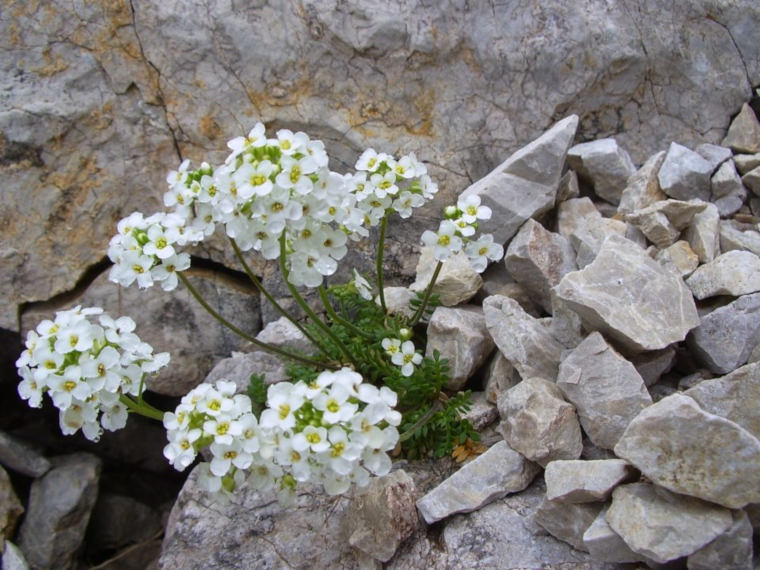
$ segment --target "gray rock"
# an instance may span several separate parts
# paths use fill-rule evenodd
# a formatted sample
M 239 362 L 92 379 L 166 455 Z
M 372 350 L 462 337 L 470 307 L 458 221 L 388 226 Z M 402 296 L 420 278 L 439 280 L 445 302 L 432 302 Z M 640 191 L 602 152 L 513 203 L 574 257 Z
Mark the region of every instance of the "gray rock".
M 610 526 L 606 519 L 607 508 L 599 512 L 598 516 L 583 534 L 583 540 L 586 550 L 590 553 L 594 560 L 609 562 L 628 563 L 646 560 L 646 557 L 633 551 L 626 543 Z
M 567 400 L 575 406 L 581 425 L 591 441 L 598 446 L 612 450 L 632 419 L 643 409 L 653 403 L 641 377 L 633 365 L 610 346 L 599 332 L 593 332 L 560 363 L 557 385 Z
M 680 240 L 660 251 L 655 256 L 656 260 L 665 266 L 670 268 L 683 278 L 689 275 L 699 266 L 699 258 L 688 243 L 684 240 Z
M 757 167 L 760 166 L 760 152 L 753 154 L 737 154 L 733 156 L 733 160 L 739 173 L 743 175 Z
M 606 514 L 606 520 L 614 531 L 621 536 L 631 549 L 659 563 L 664 563 L 691 554 L 720 535 L 732 525 L 731 511 L 693 498 L 679 495 L 646 483 L 634 483 L 615 488 L 612 503 Z
M 483 203 L 492 209 L 493 217 L 480 223 L 480 231 L 493 234 L 495 243 L 506 243 L 526 220 L 544 213 L 553 207 L 557 192 L 567 151 L 575 135 L 578 123 L 578 116 L 572 115 L 558 122 L 538 138 L 516 152 L 489 174 L 466 189 L 461 196 L 474 194 L 480 196 Z
M 522 378 L 537 376 L 553 381 L 555 380 L 561 355 L 562 347 L 541 323 L 523 311 L 517 301 L 503 296 L 495 295 L 484 299 L 483 310 L 487 328 L 498 348 L 507 359 L 517 370 Z
M 760 399 L 760 363 L 755 362 L 741 367 L 722 377 L 704 380 L 683 393 L 693 398 L 704 411 L 726 418 L 739 425 L 760 439 L 760 413 L 756 404 Z
M 577 174 L 572 170 L 568 170 L 562 177 L 560 180 L 556 198 L 556 205 L 566 200 L 579 197 L 580 191 Z
M 585 532 L 597 517 L 602 508 L 602 503 L 571 503 L 560 501 L 553 501 L 545 498 L 536 511 L 533 518 L 534 522 L 539 525 L 555 537 L 568 543 L 578 550 L 587 551 L 583 538 Z
M 74 562 L 74 557 L 82 542 L 98 492 L 101 463 L 100 459 L 88 453 L 77 453 L 57 458 L 49 472 L 32 483 L 27 511 L 20 530 L 19 546 L 31 568 L 70 568 Z
M 475 430 L 479 432 L 491 425 L 498 420 L 499 416 L 497 406 L 488 400 L 484 391 L 476 391 L 471 394 L 472 407 L 462 418 L 468 420 Z
M 676 362 L 676 350 L 672 347 L 667 347 L 663 349 L 640 354 L 633 356 L 630 360 L 643 380 L 646 386 L 652 386 L 659 380 L 662 375 L 666 373 L 673 367 Z
M 695 270 L 690 277 L 686 279 L 686 283 L 696 298 L 701 300 L 712 296 L 721 295 L 739 296 L 760 291 L 760 257 L 751 252 L 734 250 L 724 253 Z
M 760 196 L 760 167 L 756 167 L 743 175 L 741 179 L 743 184 L 749 189 L 757 196 Z
M 14 544 L 6 539 L 2 555 L 2 570 L 28 570 L 29 567 L 21 550 Z
M 690 332 L 687 342 L 694 355 L 706 366 L 715 373 L 725 374 L 745 364 L 756 345 L 760 342 L 760 322 L 757 317 L 757 313 L 760 309 L 760 292 L 740 297 L 731 303 L 714 310 L 701 318 L 700 325 Z
M 521 491 L 529 485 L 540 469 L 508 445 L 504 440 L 492 446 L 484 453 L 462 467 L 442 483 L 417 501 L 417 508 L 427 523 L 431 524 L 457 513 L 471 512 L 508 494 Z
M 475 295 L 482 285 L 482 278 L 471 266 L 465 254 L 461 252 L 450 258 L 444 263 L 432 291 L 440 296 L 440 301 L 443 306 L 455 306 L 468 301 Z M 416 280 L 408 289 L 413 292 L 422 292 L 426 289 L 432 278 L 437 262 L 433 256 L 432 248 L 423 247 L 416 269 Z
M 719 209 L 713 204 L 708 204 L 703 211 L 695 214 L 691 224 L 683 233 L 683 238 L 688 241 L 692 249 L 699 258 L 700 262 L 705 263 L 713 260 L 716 256 L 720 254 L 720 241 L 719 234 L 721 223 Z
M 741 224 L 733 220 L 721 220 L 719 232 L 720 240 L 720 247 L 721 251 L 726 252 L 733 250 L 746 250 L 760 256 L 760 232 L 758 232 L 757 227 Z
M 454 308 L 437 307 L 430 318 L 427 330 L 426 356 L 432 357 L 435 350 L 439 351 L 443 358 L 447 358 L 451 367 L 450 380 L 446 387 L 451 390 L 459 390 L 484 362 L 494 348 L 494 342 L 486 327 L 486 322 L 481 307 L 472 305 Z
M 163 526 L 159 512 L 145 504 L 131 497 L 105 492 L 100 493 L 92 511 L 87 536 L 88 545 L 95 551 L 115 551 L 129 545 L 150 540 L 161 533 Z
M 552 316 L 550 330 L 552 336 L 562 344 L 566 348 L 575 348 L 585 337 L 582 320 L 579 315 L 569 308 L 568 304 L 557 296 L 556 291 L 553 289 L 551 293 L 552 303 Z
M 747 103 L 744 103 L 738 115 L 733 119 L 726 135 L 721 144 L 732 149 L 738 153 L 747 153 L 751 154 L 760 152 L 760 124 L 754 111 Z
M 747 190 L 744 186 L 740 177 L 732 161 L 728 161 L 723 163 L 711 179 L 712 201 L 718 207 L 721 217 L 727 217 L 737 212 L 743 205 L 747 196 Z
M 347 522 L 351 531 L 349 544 L 376 560 L 386 562 L 392 558 L 400 544 L 412 535 L 420 525 L 415 508 L 417 494 L 413 479 L 401 469 L 382 477 L 373 479 L 366 492 L 359 496 L 352 502 L 347 515 Z
M 612 137 L 574 145 L 568 152 L 567 159 L 569 166 L 581 176 L 591 183 L 597 195 L 611 203 L 617 205 L 620 201 L 622 192 L 626 187 L 629 178 L 637 171 L 627 152 Z
M 260 341 L 279 348 L 289 349 L 302 354 L 312 354 L 316 351 L 314 345 L 305 337 L 303 333 L 298 327 L 285 317 L 280 318 L 265 325 L 263 329 L 256 335 L 256 339 Z
M 618 213 L 630 213 L 647 207 L 668 198 L 660 188 L 657 174 L 665 158 L 665 151 L 660 151 L 651 157 L 629 178 L 620 198 Z
M 695 198 L 708 201 L 710 197 L 710 177 L 713 171 L 710 163 L 697 153 L 682 145 L 672 142 L 669 147 L 664 161 L 658 173 L 658 178 L 662 191 L 672 198 L 680 200 L 689 200 Z
M 589 198 L 585 197 L 566 201 L 559 205 L 557 216 L 559 233 L 568 238 L 576 251 L 576 263 L 579 268 L 585 267 L 595 258 L 603 242 L 610 236 L 616 234 L 621 236 L 625 235 L 628 227 L 626 223 L 620 220 L 603 218 Z
M 752 570 L 753 546 L 753 530 L 746 512 L 740 510 L 733 512 L 733 522 L 729 529 L 715 539 L 706 546 L 690 555 L 687 560 L 687 569 L 692 570 L 713 570 L 719 568 L 728 568 L 738 570 Z
M 408 287 L 385 287 L 384 294 L 386 304 L 386 308 L 389 314 L 396 314 L 411 318 L 414 316 L 414 311 L 410 305 L 411 300 L 417 297 Z
M 553 461 L 546 466 L 544 477 L 547 489 L 547 499 L 573 503 L 602 502 L 607 500 L 616 486 L 636 477 L 636 470 L 626 461 L 619 459 L 603 459 L 601 460 L 559 460 Z
M 562 235 L 550 232 L 537 222 L 531 219 L 526 221 L 511 241 L 506 251 L 504 262 L 511 276 L 525 288 L 531 298 L 547 312 L 551 312 L 551 288 L 557 284 L 565 274 L 577 269 L 575 262 L 576 254 L 570 242 Z
M 614 450 L 618 456 L 630 462 L 654 483 L 676 492 L 696 497 L 731 508 L 739 508 L 751 502 L 760 502 L 760 490 L 755 483 L 760 475 L 760 441 L 736 423 L 702 410 L 692 398 L 678 393 L 666 397 L 643 411 L 631 422 Z
M 286 361 L 280 357 L 264 351 L 254 351 L 247 353 L 236 353 L 232 356 L 219 361 L 211 370 L 205 378 L 205 383 L 214 383 L 220 380 L 235 381 L 237 393 L 245 393 L 250 383 L 250 378 L 253 373 L 263 375 L 266 385 L 274 384 L 288 379 Z
M 707 143 L 698 145 L 694 150 L 710 163 L 713 172 L 720 166 L 727 161 L 732 158 L 733 154 L 730 148 L 723 146 Z
M 663 348 L 674 342 L 683 340 L 689 330 L 699 324 L 693 298 L 681 279 L 652 259 L 640 248 L 625 238 L 613 236 L 605 241 L 593 263 L 581 270 L 567 274 L 555 289 L 557 296 L 565 301 L 582 319 L 585 327 L 590 330 L 598 330 L 616 340 L 623 346 L 634 351 L 654 350 Z
M 678 239 L 680 232 L 690 224 L 695 215 L 707 208 L 707 203 L 697 200 L 687 202 L 678 200 L 663 200 L 624 216 L 625 220 L 635 226 L 645 235 L 647 239 L 660 249 L 670 246 Z
M 0 430 L 0 464 L 8 468 L 30 477 L 40 477 L 46 473 L 50 468 L 50 461 L 44 457 L 36 447 L 5 432 Z
M 574 407 L 563 399 L 560 391 L 555 384 L 538 377 L 528 377 L 499 397 L 497 405 L 502 421 L 500 425 L 501 433 L 510 446 L 530 460 L 545 466 L 552 461 L 559 459 L 578 459 L 583 449 L 580 426 Z
M 499 396 L 518 383 L 521 380 L 519 374 L 512 364 L 505 358 L 501 351 L 498 350 L 493 353 L 490 361 L 486 369 L 484 378 L 485 392 L 487 401 L 496 404 Z
M 0 547 L 5 540 L 13 538 L 18 520 L 25 510 L 18 498 L 6 471 L 0 466 Z

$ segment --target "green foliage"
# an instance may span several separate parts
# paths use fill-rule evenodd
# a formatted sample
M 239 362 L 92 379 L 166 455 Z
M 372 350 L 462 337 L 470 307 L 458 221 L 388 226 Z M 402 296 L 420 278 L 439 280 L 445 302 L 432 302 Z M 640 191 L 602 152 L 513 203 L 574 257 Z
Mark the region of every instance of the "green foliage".
M 251 400 L 253 413 L 258 417 L 265 406 L 267 398 L 267 387 L 264 376 L 260 374 L 252 373 L 249 378 L 249 384 L 247 388 L 247 393 Z

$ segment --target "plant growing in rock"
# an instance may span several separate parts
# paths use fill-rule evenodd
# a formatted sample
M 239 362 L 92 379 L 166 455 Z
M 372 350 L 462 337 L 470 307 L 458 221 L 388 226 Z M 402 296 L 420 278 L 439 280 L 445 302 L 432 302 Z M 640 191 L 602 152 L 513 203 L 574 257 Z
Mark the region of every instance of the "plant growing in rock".
M 206 448 L 212 459 L 203 465 L 200 479 L 207 490 L 222 496 L 245 482 L 257 488 L 277 488 L 282 498 L 292 497 L 297 483 L 318 482 L 331 494 L 343 493 L 353 484 L 366 485 L 370 476 L 388 473 L 393 450 L 412 458 L 450 454 L 456 447 L 479 437 L 462 415 L 470 406 L 469 393 L 447 394 L 448 364 L 439 354 L 423 358 L 425 339 L 418 326 L 436 303 L 433 287 L 445 261 L 463 251 L 478 272 L 504 253 L 489 234 L 476 237 L 478 223 L 492 214 L 474 195 L 447 208 L 437 231 L 424 231 L 420 240 L 433 250 L 437 265 L 427 288 L 412 301 L 411 317 L 389 313 L 384 294 L 383 258 L 388 219 L 395 214 L 405 219 L 434 196 L 438 188 L 413 153 L 397 159 L 369 148 L 357 160 L 355 173 L 340 174 L 329 170 L 324 145 L 301 132 L 279 131 L 269 139 L 261 122 L 246 135 L 229 141 L 231 152 L 223 164 L 213 167 L 204 162 L 194 171 L 187 160 L 169 174 L 164 203 L 168 211 L 145 216 L 137 211 L 119 222 L 108 249 L 112 280 L 124 286 L 150 287 L 156 283 L 169 292 L 182 283 L 212 316 L 254 345 L 290 360 L 290 380 L 266 387 L 266 380 L 252 371 L 249 395 L 235 394 L 235 383 L 202 384 L 187 394 L 174 412 L 161 413 L 144 402 L 145 376 L 168 364 L 168 354 L 156 354 L 133 333 L 134 322 L 125 316 L 113 321 L 98 309 L 76 309 L 59 313 L 55 321 L 44 321 L 27 337 L 26 350 L 17 362 L 22 379 L 18 393 L 36 407 L 46 392 L 61 411 L 61 427 L 65 434 L 82 429 L 86 437 L 97 441 L 103 429 L 120 429 L 129 411 L 164 421 L 169 441 L 164 453 L 174 467 L 182 471 Z M 209 305 L 185 274 L 192 260 L 179 248 L 199 243 L 221 227 L 247 276 L 263 296 L 311 342 L 311 354 L 268 345 L 248 335 Z M 351 243 L 368 237 L 373 227 L 379 231 L 375 269 L 372 282 L 354 270 L 350 283 L 325 286 L 325 278 L 333 275 Z M 281 306 L 251 270 L 246 258 L 253 252 L 277 263 L 290 293 L 307 318 L 302 322 Z M 315 289 L 324 309 L 318 313 L 304 300 L 303 288 Z

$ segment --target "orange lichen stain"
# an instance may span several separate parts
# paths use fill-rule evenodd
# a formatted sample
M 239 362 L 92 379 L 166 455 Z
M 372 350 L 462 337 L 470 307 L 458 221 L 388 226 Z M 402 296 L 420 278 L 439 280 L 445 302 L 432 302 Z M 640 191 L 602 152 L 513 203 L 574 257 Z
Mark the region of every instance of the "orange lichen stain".
M 59 207 L 48 217 L 46 230 L 50 231 L 58 227 L 67 225 L 80 215 L 85 209 L 86 204 L 103 184 L 95 155 L 73 157 L 65 166 L 63 170 L 52 172 L 43 177 L 41 181 L 43 185 L 51 185 L 60 190 L 63 196 L 58 201 Z
M 211 140 L 215 140 L 219 137 L 221 133 L 221 129 L 217 123 L 211 115 L 205 115 L 200 121 L 198 127 L 200 134 L 207 138 Z
M 463 60 L 471 69 L 477 73 L 482 73 L 482 69 L 478 61 L 477 55 L 476 55 L 471 47 L 466 45 L 462 45 L 459 52 Z
M 51 55 L 51 50 L 49 45 L 42 51 L 42 56 L 45 64 L 31 69 L 29 71 L 43 77 L 48 77 L 56 74 L 69 68 L 70 64 L 59 54 Z

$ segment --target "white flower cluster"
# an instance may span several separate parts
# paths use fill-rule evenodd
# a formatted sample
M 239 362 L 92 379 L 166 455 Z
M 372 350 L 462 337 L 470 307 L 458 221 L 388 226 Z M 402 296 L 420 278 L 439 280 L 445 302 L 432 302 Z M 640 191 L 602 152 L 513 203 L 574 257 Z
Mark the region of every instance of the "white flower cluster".
M 211 234 L 217 222 L 223 225 L 228 236 L 234 239 L 242 251 L 257 250 L 267 259 L 279 259 L 284 242 L 290 282 L 298 286 L 317 286 L 337 269 L 337 264 L 347 253 L 347 240 L 369 236 L 369 227 L 377 225 L 388 213 L 396 212 L 403 218 L 433 197 L 438 189 L 427 174 L 425 166 L 412 154 L 396 159 L 389 155 L 367 149 L 357 161 L 356 172 L 343 175 L 330 171 L 323 143 L 309 138 L 305 133 L 281 129 L 274 138 L 266 138 L 264 125 L 258 122 L 247 136 L 229 140 L 230 154 L 222 165 L 213 168 L 204 162 L 197 171 L 189 171 L 187 161 L 168 175 L 169 190 L 164 197 L 164 204 L 172 210 L 151 233 L 141 220 L 122 221 L 108 254 L 118 267 L 111 274 L 111 279 L 127 285 L 136 280 L 140 286 L 148 286 L 155 280 L 169 286 L 177 281 L 163 281 L 151 268 L 166 266 L 168 262 L 161 256 L 182 240 L 196 242 Z M 174 271 L 187 265 L 172 258 Z
M 60 429 L 69 436 L 81 429 L 88 440 L 97 441 L 102 433 L 102 428 L 113 431 L 123 428 L 127 418 L 127 409 L 121 399 L 122 395 L 139 396 L 145 374 L 155 372 L 170 362 L 168 353 L 153 354 L 153 348 L 134 333 L 135 323 L 129 317 L 112 318 L 96 307 L 83 309 L 79 307 L 57 312 L 54 320 L 44 320 L 32 331 L 28 333 L 24 350 L 16 363 L 22 381 L 18 384 L 18 393 L 32 407 L 40 407 L 45 392 L 59 410 Z M 97 315 L 97 323 L 89 321 Z
M 408 340 L 403 341 L 397 338 L 384 338 L 381 344 L 387 355 L 391 357 L 391 362 L 396 365 L 401 367 L 401 372 L 403 376 L 408 377 L 414 373 L 415 366 L 419 365 L 423 359 L 422 355 L 417 351 L 412 341 Z
M 492 234 L 483 234 L 476 240 L 471 239 L 477 229 L 477 220 L 487 220 L 491 218 L 492 213 L 490 208 L 481 204 L 481 199 L 476 193 L 459 198 L 456 206 L 450 206 L 445 209 L 445 219 L 441 221 L 437 232 L 427 230 L 422 235 L 421 240 L 424 245 L 432 247 L 435 259 L 442 262 L 446 260 L 453 255 L 463 250 L 467 256 L 473 269 L 480 273 L 484 271 L 490 261 L 498 261 L 504 256 L 503 246 L 494 242 Z
M 251 411 L 251 402 L 246 395 L 235 395 L 235 384 L 221 380 L 214 385 L 202 384 L 185 396 L 175 412 L 163 416 L 169 442 L 163 452 L 175 468 L 182 470 L 191 464 L 200 450 L 208 445 L 213 457 L 209 464 L 203 464 L 199 482 L 209 493 L 226 495 L 245 482 L 256 490 L 276 489 L 282 498 L 291 497 L 298 483 L 321 483 L 329 494 L 339 494 L 348 490 L 352 483 L 365 487 L 371 474 L 384 475 L 390 470 L 391 460 L 387 453 L 395 447 L 399 436 L 396 426 L 401 422 L 401 414 L 393 409 L 397 402 L 396 393 L 386 387 L 379 388 L 364 383 L 361 375 L 347 368 L 322 372 L 311 384 L 283 382 L 270 386 L 267 395 L 267 404 L 258 421 Z
M 178 253 L 174 246 L 182 246 L 190 242 L 198 241 L 198 234 L 189 232 L 184 218 L 174 213 L 157 213 L 145 218 L 137 211 L 119 222 L 117 226 L 118 232 L 109 242 L 108 255 L 114 264 L 109 275 L 109 279 L 125 287 L 137 281 L 139 288 L 151 287 L 155 282 L 160 282 L 165 291 L 176 289 L 178 282 L 177 272 L 187 269 L 190 265 L 190 256 L 186 253 Z

